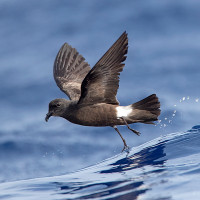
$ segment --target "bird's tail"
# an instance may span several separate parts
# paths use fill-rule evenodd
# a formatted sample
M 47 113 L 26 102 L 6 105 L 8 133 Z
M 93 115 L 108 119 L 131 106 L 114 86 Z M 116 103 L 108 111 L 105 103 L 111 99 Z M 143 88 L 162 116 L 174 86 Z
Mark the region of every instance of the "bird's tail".
M 144 99 L 135 103 L 129 106 L 133 107 L 132 108 L 132 112 L 126 117 L 127 122 L 129 123 L 142 122 L 140 123 L 155 124 L 152 122 L 158 120 L 158 116 L 159 116 L 161 111 L 160 110 L 160 103 L 156 94 L 152 94 Z

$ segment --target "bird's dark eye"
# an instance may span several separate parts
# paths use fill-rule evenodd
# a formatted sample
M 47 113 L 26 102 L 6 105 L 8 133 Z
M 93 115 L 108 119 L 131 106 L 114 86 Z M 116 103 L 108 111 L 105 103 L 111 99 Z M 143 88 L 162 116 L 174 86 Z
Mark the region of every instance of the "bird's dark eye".
M 61 106 L 62 105 L 58 103 L 56 104 L 50 105 L 49 107 L 50 109 L 54 109 Z

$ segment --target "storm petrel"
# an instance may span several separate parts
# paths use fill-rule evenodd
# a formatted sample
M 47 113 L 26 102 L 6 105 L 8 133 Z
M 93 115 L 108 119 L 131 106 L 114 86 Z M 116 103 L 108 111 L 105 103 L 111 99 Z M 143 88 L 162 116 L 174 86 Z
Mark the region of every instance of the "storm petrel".
M 160 103 L 155 93 L 140 101 L 127 106 L 120 106 L 116 96 L 119 85 L 119 75 L 125 65 L 124 63 L 128 49 L 128 40 L 126 31 L 119 38 L 102 57 L 95 65 L 92 69 L 89 64 L 85 61 L 84 57 L 78 53 L 76 49 L 71 47 L 68 43 L 64 43 L 57 55 L 55 60 L 53 70 L 54 78 L 58 87 L 68 96 L 70 100 L 62 99 L 58 99 L 52 100 L 49 104 L 49 111 L 46 116 L 45 120 L 47 121 L 52 116 L 57 116 L 62 117 L 71 122 L 79 125 L 100 127 L 109 126 L 114 128 L 120 136 L 123 142 L 124 146 L 123 150 L 128 148 L 125 140 L 122 136 L 117 127 L 117 125 L 126 125 L 128 129 L 138 135 L 141 133 L 131 128 L 128 124 L 136 123 L 155 124 L 152 122 L 158 120 L 158 116 L 160 115 Z

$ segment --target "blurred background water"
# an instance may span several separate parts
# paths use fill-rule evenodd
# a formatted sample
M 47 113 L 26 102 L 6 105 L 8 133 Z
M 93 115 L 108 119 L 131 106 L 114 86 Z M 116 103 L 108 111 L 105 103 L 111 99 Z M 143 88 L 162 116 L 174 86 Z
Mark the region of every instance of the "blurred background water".
M 92 67 L 118 37 L 126 30 L 129 38 L 129 50 L 125 68 L 120 77 L 120 86 L 118 92 L 118 99 L 122 105 L 127 105 L 139 100 L 155 92 L 160 99 L 162 113 L 156 126 L 139 124 L 132 126 L 143 134 L 139 137 L 133 134 L 124 127 L 119 128 L 131 148 L 139 145 L 150 140 L 169 133 L 185 131 L 200 123 L 200 94 L 199 90 L 200 86 L 200 53 L 200 0 L 162 0 L 127 1 L 113 0 L 91 1 L 37 0 L 17 0 L 9 1 L 1 0 L 0 5 L 0 110 L 0 182 L 5 182 L 40 177 L 59 175 L 74 171 L 90 165 L 115 155 L 122 150 L 122 142 L 120 138 L 112 128 L 98 128 L 78 126 L 59 118 L 51 118 L 47 124 L 44 120 L 49 101 L 56 98 L 68 98 L 58 88 L 54 82 L 52 72 L 54 59 L 61 45 L 66 42 L 76 48 L 86 59 Z

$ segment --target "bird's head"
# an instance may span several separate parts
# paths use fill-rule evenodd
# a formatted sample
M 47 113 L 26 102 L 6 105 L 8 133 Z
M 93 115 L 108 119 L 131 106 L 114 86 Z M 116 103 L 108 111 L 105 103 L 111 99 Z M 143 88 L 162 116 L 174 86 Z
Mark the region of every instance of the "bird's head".
M 50 117 L 53 116 L 58 116 L 62 117 L 65 112 L 67 107 L 68 107 L 69 103 L 69 101 L 65 99 L 54 99 L 56 100 L 52 100 L 49 104 L 49 110 L 47 114 L 46 115 L 46 119 L 45 117 L 46 123 Z

